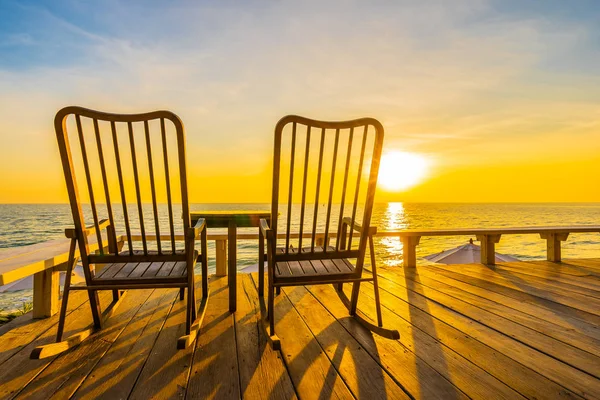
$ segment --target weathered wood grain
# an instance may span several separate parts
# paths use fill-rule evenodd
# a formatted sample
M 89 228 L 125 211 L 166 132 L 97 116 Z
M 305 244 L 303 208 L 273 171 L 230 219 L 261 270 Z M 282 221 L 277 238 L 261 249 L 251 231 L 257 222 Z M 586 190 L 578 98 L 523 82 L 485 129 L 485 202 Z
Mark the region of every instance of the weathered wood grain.
M 101 398 L 110 399 L 127 398 L 133 387 L 145 362 L 152 349 L 176 295 L 174 289 L 148 289 L 149 296 L 123 331 L 107 352 L 96 365 L 87 378 L 74 394 L 73 399 L 92 399 Z
M 200 333 L 196 342 L 195 352 L 192 360 L 190 374 L 187 389 L 186 398 L 195 399 L 209 398 L 214 399 L 227 399 L 240 398 L 239 371 L 237 356 L 234 317 L 229 311 L 229 298 L 227 288 L 227 276 L 211 279 L 210 285 L 211 295 L 209 306 Z
M 279 351 L 274 351 L 268 344 L 268 339 L 262 327 L 260 306 L 257 290 L 249 274 L 240 274 L 237 281 L 238 289 L 238 305 L 235 317 L 236 338 L 241 390 L 242 397 L 250 399 L 297 399 L 295 391 Z

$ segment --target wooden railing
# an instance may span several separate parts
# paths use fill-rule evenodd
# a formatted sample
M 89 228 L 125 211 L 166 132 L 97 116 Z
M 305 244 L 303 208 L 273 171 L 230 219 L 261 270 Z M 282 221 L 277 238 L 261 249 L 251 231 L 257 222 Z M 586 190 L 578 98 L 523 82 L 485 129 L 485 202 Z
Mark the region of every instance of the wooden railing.
M 561 262 L 561 242 L 566 241 L 570 233 L 595 233 L 600 232 L 600 226 L 596 225 L 588 225 L 586 226 L 544 227 L 515 227 L 484 229 L 460 229 L 438 230 L 413 230 L 391 231 L 378 232 L 377 236 L 399 237 L 403 244 L 403 267 L 416 267 L 416 248 L 422 236 L 461 236 L 474 235 L 477 240 L 481 242 L 481 263 L 488 265 L 495 265 L 495 244 L 499 242 L 502 235 L 513 234 L 539 234 L 541 238 L 546 240 L 547 254 L 547 260 L 553 262 Z
M 49 317 L 58 311 L 59 297 L 59 272 L 66 269 L 69 245 L 69 239 L 60 239 L 29 246 L 0 251 L 0 285 L 4 285 L 25 277 L 33 275 L 33 318 Z M 416 248 L 422 236 L 475 236 L 481 243 L 481 263 L 486 264 L 495 264 L 495 244 L 499 242 L 502 235 L 513 234 L 537 234 L 546 241 L 548 261 L 561 262 L 561 243 L 566 241 L 570 233 L 600 233 L 600 226 L 589 226 L 551 227 L 535 227 L 476 229 L 424 230 L 377 231 L 376 237 L 398 237 L 403 244 L 403 267 L 416 267 Z M 227 267 L 227 233 L 221 234 L 208 234 L 207 239 L 215 241 L 216 275 L 226 275 Z M 238 233 L 237 240 L 258 240 L 258 233 Z M 316 234 L 317 245 L 323 245 L 324 234 Z M 90 237 L 90 247 L 92 251 L 97 250 L 99 246 Z M 132 241 L 141 240 L 141 235 L 133 234 Z M 119 245 L 125 243 L 126 237 L 118 237 Z M 155 240 L 156 236 L 146 235 L 147 240 Z M 336 233 L 329 233 L 330 238 L 336 237 Z M 176 235 L 176 239 L 183 239 L 182 235 Z M 284 234 L 279 234 L 278 238 L 285 238 Z M 297 238 L 299 234 L 292 234 L 292 238 Z M 303 237 L 311 237 L 311 234 L 303 234 Z M 166 235 L 163 239 L 170 240 L 170 236 Z

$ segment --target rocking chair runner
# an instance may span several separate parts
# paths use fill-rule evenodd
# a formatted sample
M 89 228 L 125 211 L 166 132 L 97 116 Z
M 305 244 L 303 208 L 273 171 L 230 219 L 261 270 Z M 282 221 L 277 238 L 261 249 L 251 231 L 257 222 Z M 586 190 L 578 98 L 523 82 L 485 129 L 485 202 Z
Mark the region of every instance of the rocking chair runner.
M 279 121 L 275 130 L 271 227 L 266 220 L 261 220 L 260 242 L 267 239 L 268 281 L 268 329 L 270 341 L 274 348 L 280 348 L 279 340 L 275 334 L 274 311 L 275 290 L 279 293 L 280 287 L 319 284 L 334 284 L 338 294 L 349 310 L 349 314 L 373 332 L 392 339 L 399 339 L 398 331 L 383 328 L 381 315 L 373 241 L 376 228 L 370 225 L 384 133 L 382 125 L 376 119 L 366 118 L 343 122 L 330 122 L 318 121 L 296 116 L 286 116 Z M 360 282 L 371 281 L 374 285 L 377 316 L 377 326 L 357 310 Z M 285 208 L 285 238 L 278 247 L 278 220 L 280 202 Z M 368 243 L 370 248 L 372 274 L 364 277 L 363 266 Z M 299 230 L 297 246 L 292 245 L 291 225 L 298 226 Z M 353 283 L 351 300 L 347 298 L 343 291 L 343 283 Z M 263 296 L 264 274 L 260 273 L 259 296 Z M 324 236 L 321 244 L 316 232 L 324 224 Z M 303 236 L 310 236 L 309 243 L 303 246 Z M 368 176 L 367 188 L 360 182 Z M 358 222 L 361 207 L 362 211 L 362 223 Z M 335 247 L 329 244 L 335 235 Z M 280 188 L 283 193 L 284 201 L 280 201 Z M 358 201 L 365 198 L 364 207 Z M 300 199 L 299 204 L 293 205 L 295 199 Z M 337 234 L 333 233 L 331 227 L 337 228 Z M 349 259 L 357 260 L 354 264 Z
M 186 170 L 185 137 L 183 124 L 175 114 L 165 111 L 128 115 L 104 113 L 77 107 L 66 107 L 58 112 L 55 118 L 55 127 L 75 228 L 66 230 L 66 236 L 71 239 L 71 245 L 58 328 L 56 343 L 37 347 L 32 351 L 31 358 L 42 358 L 55 355 L 79 344 L 96 329 L 101 329 L 104 321 L 115 309 L 123 297 L 123 289 L 179 288 L 181 301 L 187 289 L 187 312 L 185 334 L 177 342 L 177 348 L 185 348 L 195 340 L 205 312 L 208 299 L 206 226 L 202 218 L 192 228 L 189 211 Z M 87 290 L 93 318 L 93 327 L 62 340 L 70 290 Z M 179 171 L 184 239 L 183 248 L 176 238 L 173 205 L 170 177 L 170 171 Z M 166 191 L 168 222 L 168 234 L 161 236 L 157 198 L 158 185 L 155 181 L 155 171 L 164 174 L 166 183 L 160 187 Z M 152 203 L 151 218 L 144 214 L 141 194 L 140 179 L 148 176 Z M 85 285 L 70 285 L 71 272 L 76 262 L 75 251 L 78 246 L 85 277 Z M 196 309 L 194 267 L 198 259 L 202 265 L 202 297 L 200 309 Z M 113 290 L 113 302 L 102 315 L 97 290 Z M 137 217 L 127 207 L 127 181 L 134 182 Z M 93 225 L 86 227 L 81 200 L 82 196 L 89 200 Z M 132 238 L 132 226 L 139 224 L 142 249 L 134 249 Z M 76 145 L 70 146 L 67 126 L 70 115 L 74 118 Z M 125 227 L 127 250 L 122 251 L 123 244 L 116 235 L 117 223 Z M 93 235 L 100 245 L 97 254 L 89 253 L 88 238 Z M 76 177 L 78 170 L 85 178 L 83 186 L 87 186 L 87 193 L 79 192 Z M 169 163 L 169 142 L 174 143 L 177 162 Z M 144 218 L 153 220 L 155 234 L 147 234 Z M 163 144 L 154 152 L 160 154 L 160 161 L 153 161 L 152 142 Z M 195 248 L 195 239 L 201 235 L 201 255 Z M 76 161 L 83 165 L 83 172 L 75 168 Z M 107 219 L 100 220 L 99 215 L 102 211 L 107 214 Z M 157 250 L 148 249 L 154 241 Z M 111 203 L 111 195 L 118 191 L 118 197 L 113 197 Z M 116 212 L 119 207 L 123 213 L 119 216 Z M 136 152 L 136 135 L 139 143 Z

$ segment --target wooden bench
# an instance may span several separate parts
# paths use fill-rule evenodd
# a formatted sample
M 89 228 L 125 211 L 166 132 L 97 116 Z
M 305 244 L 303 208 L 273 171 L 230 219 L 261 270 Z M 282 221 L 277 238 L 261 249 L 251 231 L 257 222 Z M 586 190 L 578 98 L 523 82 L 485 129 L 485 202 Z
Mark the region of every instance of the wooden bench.
M 377 236 L 390 237 L 400 237 L 403 244 L 404 253 L 403 262 L 404 267 L 416 267 L 416 247 L 419 243 L 421 237 L 426 236 L 452 236 L 475 235 L 477 240 L 481 242 L 481 264 L 495 265 L 495 244 L 499 242 L 502 235 L 507 234 L 539 234 L 541 238 L 547 240 L 547 260 L 553 262 L 561 262 L 561 242 L 566 241 L 570 233 L 591 233 L 600 232 L 600 225 L 585 225 L 583 226 L 545 227 L 515 227 L 484 229 L 458 229 L 386 231 L 378 232 Z

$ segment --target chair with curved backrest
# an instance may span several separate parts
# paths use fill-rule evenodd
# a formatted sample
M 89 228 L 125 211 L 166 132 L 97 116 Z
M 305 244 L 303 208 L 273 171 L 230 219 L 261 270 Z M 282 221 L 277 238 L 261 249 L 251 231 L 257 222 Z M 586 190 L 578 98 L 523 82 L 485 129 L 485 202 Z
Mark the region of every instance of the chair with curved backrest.
M 78 344 L 95 330 L 102 328 L 103 322 L 119 303 L 126 289 L 179 288 L 181 301 L 187 289 L 187 309 L 185 333 L 178 341 L 177 348 L 185 348 L 195 340 L 205 311 L 208 298 L 206 230 L 204 220 L 191 227 L 186 169 L 185 132 L 181 121 L 174 113 L 163 111 L 129 115 L 103 113 L 79 107 L 66 107 L 58 112 L 55 118 L 55 129 L 75 228 L 65 230 L 71 243 L 56 343 L 37 347 L 31 354 L 31 358 L 43 358 L 59 353 Z M 93 327 L 62 340 L 70 290 L 84 290 L 88 293 L 93 319 Z M 71 272 L 76 262 L 76 247 L 78 247 L 85 278 L 85 285 L 70 285 Z M 200 309 L 196 308 L 194 267 L 198 259 L 202 265 L 202 297 Z M 98 294 L 99 290 L 112 290 L 113 302 L 102 314 Z M 89 246 L 90 241 L 98 242 L 99 251 L 91 254 Z M 201 255 L 195 248 L 195 240 L 201 235 Z M 176 235 L 176 229 L 183 229 L 183 241 L 180 234 Z M 124 230 L 125 235 L 117 235 L 117 230 Z M 180 191 L 180 204 L 175 202 L 179 196 Z M 166 200 L 166 206 L 159 203 Z
M 334 284 L 340 297 L 346 304 L 351 315 L 373 332 L 391 338 L 400 338 L 397 331 L 384 329 L 382 325 L 373 241 L 376 228 L 370 226 L 384 133 L 382 125 L 376 119 L 366 118 L 343 122 L 323 122 L 296 116 L 286 116 L 279 121 L 275 129 L 271 222 L 270 227 L 266 220 L 261 220 L 261 240 L 267 239 L 268 281 L 268 327 L 271 344 L 277 349 L 280 344 L 275 332 L 274 303 L 275 291 L 285 286 L 324 284 Z M 360 282 L 373 281 L 378 322 L 376 326 L 356 311 Z M 363 266 L 368 243 L 370 247 L 372 273 L 366 276 Z M 343 294 L 343 283 L 353 283 L 352 294 L 350 300 Z M 260 273 L 259 295 L 262 296 L 264 274 Z

